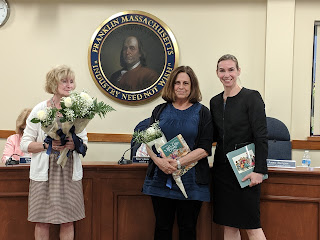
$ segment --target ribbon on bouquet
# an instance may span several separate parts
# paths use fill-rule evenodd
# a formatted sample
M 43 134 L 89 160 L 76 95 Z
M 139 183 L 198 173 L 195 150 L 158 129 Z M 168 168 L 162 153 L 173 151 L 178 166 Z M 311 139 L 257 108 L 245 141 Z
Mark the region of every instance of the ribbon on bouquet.
M 48 148 L 47 149 L 46 154 L 50 155 L 52 151 L 52 143 L 53 139 L 49 136 L 47 136 L 44 141 L 44 142 L 48 144 Z M 71 152 L 73 151 L 69 150 L 67 154 L 67 157 L 69 157 Z M 63 140 L 64 142 L 65 143 L 60 145 L 65 145 L 67 141 L 66 139 Z M 58 135 L 60 136 L 59 133 Z
M 167 177 L 166 186 L 167 187 L 171 189 L 172 187 L 172 175 L 170 175 Z
M 85 144 L 83 144 L 83 140 L 75 134 L 75 126 L 73 125 L 69 131 L 70 132 L 75 146 L 75 150 L 79 153 L 82 154 L 83 158 L 86 154 L 87 148 Z M 59 128 L 56 132 L 57 134 L 60 138 L 61 146 L 65 145 L 67 142 L 67 135 L 63 133 L 64 132 L 60 129 Z M 52 138 L 49 136 L 47 136 L 44 141 L 44 142 L 48 144 L 48 148 L 46 152 L 49 156 L 51 154 L 52 150 L 52 144 L 53 138 Z M 72 152 L 72 150 L 68 150 L 68 151 L 66 155 L 68 158 Z
M 72 135 L 72 137 L 75 147 L 75 149 L 78 153 L 82 154 L 83 158 L 86 154 L 87 149 L 86 145 L 83 144 L 83 140 L 75 134 L 75 126 L 73 125 L 69 131 Z
M 63 146 L 68 142 L 66 134 L 64 134 L 61 128 L 56 131 L 56 132 L 60 138 L 61 146 Z
M 52 141 L 53 139 L 49 136 L 47 136 L 44 141 L 44 142 L 48 144 L 48 148 L 47 149 L 46 154 L 50 155 L 52 151 Z

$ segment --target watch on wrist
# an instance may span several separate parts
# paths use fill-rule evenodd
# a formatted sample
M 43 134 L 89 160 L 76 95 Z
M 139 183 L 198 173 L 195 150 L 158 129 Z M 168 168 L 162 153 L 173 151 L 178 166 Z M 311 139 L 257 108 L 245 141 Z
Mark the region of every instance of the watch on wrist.
M 43 141 L 43 147 L 45 151 L 47 148 L 44 142 Z
M 181 164 L 179 160 L 180 159 L 175 160 L 177 161 L 177 169 L 180 170 L 181 168 Z

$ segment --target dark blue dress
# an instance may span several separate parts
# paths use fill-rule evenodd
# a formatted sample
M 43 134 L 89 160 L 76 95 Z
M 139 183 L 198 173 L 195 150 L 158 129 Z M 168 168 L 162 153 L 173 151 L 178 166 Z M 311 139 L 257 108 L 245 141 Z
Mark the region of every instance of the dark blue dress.
M 189 199 L 185 198 L 173 179 L 172 180 L 172 188 L 167 187 L 166 184 L 168 179 L 173 177 L 164 173 L 156 166 L 154 174 L 152 177 L 146 177 L 143 187 L 143 193 L 149 195 L 182 200 L 189 200 L 210 201 L 210 193 L 208 185 L 200 185 L 196 184 L 195 166 L 181 177 L 183 183 Z M 179 134 L 181 134 L 192 151 L 193 149 L 198 132 L 199 118 L 199 112 L 201 108 L 201 103 L 197 103 L 185 110 L 179 110 L 175 108 L 169 103 L 160 115 L 159 122 L 160 127 L 165 136 L 168 141 Z

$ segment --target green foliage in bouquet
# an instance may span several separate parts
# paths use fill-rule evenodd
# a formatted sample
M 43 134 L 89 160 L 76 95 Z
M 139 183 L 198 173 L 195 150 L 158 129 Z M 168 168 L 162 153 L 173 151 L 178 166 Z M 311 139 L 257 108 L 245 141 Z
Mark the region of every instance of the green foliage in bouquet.
M 134 132 L 133 135 L 133 141 L 139 143 L 148 143 L 152 141 L 161 137 L 162 137 L 163 134 L 159 126 L 159 121 L 157 121 L 154 123 L 148 128 L 146 130 L 140 131 L 139 130 Z
M 32 123 L 37 123 L 41 122 L 41 125 L 45 127 L 47 127 L 53 123 L 56 117 L 56 113 L 58 112 L 58 109 L 49 107 L 46 107 L 46 108 L 37 112 L 37 117 L 36 117 L 32 119 L 31 120 Z
M 60 102 L 62 109 L 58 110 L 62 115 L 61 122 L 72 122 L 76 119 L 93 119 L 96 113 L 100 118 L 104 117 L 107 113 L 115 110 L 110 106 L 101 101 L 102 102 L 98 102 L 97 99 L 93 99 L 87 93 L 83 91 L 80 93 L 72 91 L 68 97 L 63 97 Z
M 90 112 L 89 113 L 89 117 L 87 118 L 91 119 L 97 114 L 100 118 L 105 117 L 105 116 L 108 112 L 115 111 L 115 109 L 109 105 L 106 104 L 102 101 L 98 102 L 97 99 L 94 99 L 93 103 L 93 107 L 92 107 Z

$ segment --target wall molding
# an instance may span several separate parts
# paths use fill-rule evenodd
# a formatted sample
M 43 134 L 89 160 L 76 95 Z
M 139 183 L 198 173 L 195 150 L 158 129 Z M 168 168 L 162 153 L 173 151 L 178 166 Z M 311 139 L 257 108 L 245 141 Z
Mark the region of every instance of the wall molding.
M 132 136 L 132 134 L 119 134 L 101 133 L 88 133 L 88 141 L 91 142 L 109 142 L 126 143 L 130 143 Z M 0 130 L 0 139 L 2 138 L 6 138 L 13 134 L 15 134 L 15 131 L 11 130 Z

